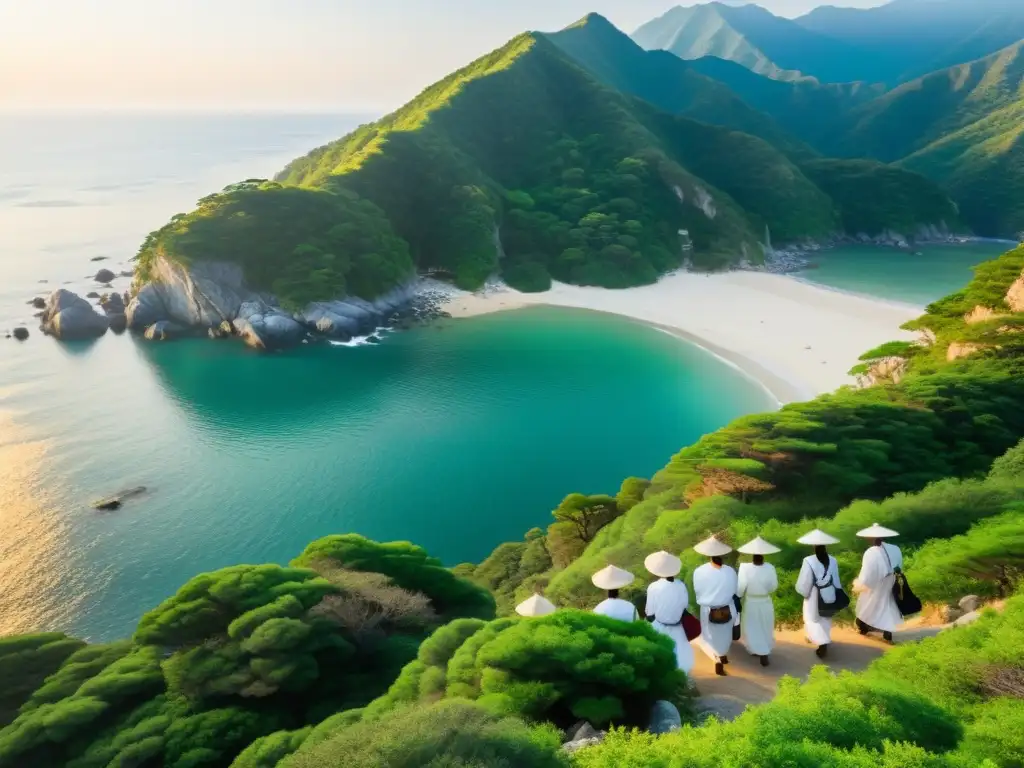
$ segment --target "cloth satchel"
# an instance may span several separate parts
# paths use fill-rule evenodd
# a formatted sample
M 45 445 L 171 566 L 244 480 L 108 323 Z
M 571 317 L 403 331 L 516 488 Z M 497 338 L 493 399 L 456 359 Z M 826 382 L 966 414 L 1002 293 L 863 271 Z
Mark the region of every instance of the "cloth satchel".
M 687 640 L 691 641 L 700 636 L 702 631 L 699 619 L 688 612 L 685 609 L 680 620 Z
M 913 592 L 905 575 L 900 568 L 893 568 L 888 553 L 883 545 L 882 547 L 894 576 L 892 592 L 897 607 L 903 617 L 919 613 L 922 609 L 922 604 L 920 600 Z
M 819 616 L 826 618 L 830 618 L 850 605 L 850 599 L 846 592 L 842 590 L 839 586 L 835 585 L 829 568 L 825 570 L 828 577 L 828 582 L 824 584 L 817 584 L 817 578 L 815 578 L 814 586 L 818 589 L 818 610 Z M 824 600 L 821 590 L 832 585 L 835 595 L 835 599 L 831 603 Z

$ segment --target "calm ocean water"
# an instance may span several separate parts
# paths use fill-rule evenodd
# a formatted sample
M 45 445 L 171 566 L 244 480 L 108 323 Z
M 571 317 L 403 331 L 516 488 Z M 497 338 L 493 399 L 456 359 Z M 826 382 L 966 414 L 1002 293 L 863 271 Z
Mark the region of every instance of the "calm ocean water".
M 350 530 L 381 539 L 410 539 L 452 564 L 482 557 L 498 543 L 550 522 L 550 510 L 568 492 L 612 492 L 627 474 L 650 475 L 681 447 L 743 413 L 772 407 L 764 391 L 715 358 L 660 331 L 600 314 L 539 308 L 460 321 L 387 337 L 381 346 L 310 348 L 264 357 L 232 343 L 200 341 L 155 345 L 109 335 L 90 345 L 61 345 L 39 335 L 28 300 L 64 283 L 83 294 L 95 287 L 89 277 L 101 266 L 124 270 L 145 234 L 211 191 L 245 177 L 270 175 L 291 158 L 352 128 L 360 119 L 342 116 L 95 115 L 30 117 L 5 115 L 0 124 L 0 329 L 26 323 L 34 334 L 24 345 L 0 338 L 0 633 L 57 628 L 96 640 L 128 635 L 141 614 L 200 571 L 243 562 L 286 562 L 317 536 Z M 143 485 L 150 490 L 115 513 L 97 513 L 88 503 L 120 489 Z
M 972 278 L 972 266 L 998 256 L 1014 245 L 1009 243 L 988 242 L 976 242 L 964 244 L 948 245 L 943 244 L 919 246 L 910 251 L 864 246 L 846 246 L 815 254 L 810 258 L 817 266 L 799 274 L 802 278 L 829 287 L 923 307 L 935 300 L 960 289 Z

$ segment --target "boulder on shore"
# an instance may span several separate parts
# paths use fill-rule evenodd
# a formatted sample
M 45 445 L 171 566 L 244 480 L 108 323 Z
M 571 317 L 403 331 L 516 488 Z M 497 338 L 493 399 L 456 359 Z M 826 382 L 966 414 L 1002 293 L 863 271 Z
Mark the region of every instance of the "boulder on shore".
M 12 332 L 13 336 L 16 340 L 23 341 L 29 338 L 29 332 L 27 328 L 23 327 L 15 327 Z
M 109 322 L 105 316 L 98 313 L 87 300 L 66 289 L 58 289 L 52 293 L 47 302 L 42 317 L 41 329 L 46 333 L 62 340 L 78 340 L 96 338 L 103 335 L 108 330 Z
M 105 284 L 109 283 L 117 277 L 115 273 L 108 269 L 103 268 L 99 270 L 94 277 L 95 281 L 101 283 Z
M 652 707 L 648 729 L 649 732 L 655 734 L 664 734 L 680 729 L 682 724 L 681 716 L 676 706 L 670 702 L 663 700 L 658 700 Z
M 256 349 L 269 350 L 285 348 L 299 344 L 306 335 L 306 328 L 294 318 L 275 308 L 260 307 L 258 302 L 245 302 L 239 316 L 234 322 L 234 330 L 248 345 Z M 250 310 L 250 315 L 241 313 Z
M 967 595 L 960 599 L 958 603 L 959 609 L 965 614 L 977 611 L 981 605 L 981 599 L 976 595 Z
M 46 308 L 46 299 L 42 297 L 35 297 L 29 302 L 35 309 L 39 309 L 41 310 Z

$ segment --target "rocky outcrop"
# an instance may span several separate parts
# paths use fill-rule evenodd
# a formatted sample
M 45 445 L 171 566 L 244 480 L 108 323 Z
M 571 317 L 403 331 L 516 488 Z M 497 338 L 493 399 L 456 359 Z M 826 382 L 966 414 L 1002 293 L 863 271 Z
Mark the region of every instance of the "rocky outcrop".
M 107 331 L 109 324 L 107 317 L 96 312 L 87 300 L 65 289 L 58 289 L 51 294 L 43 311 L 41 327 L 43 332 L 63 340 L 77 340 L 97 338 Z
M 1024 312 L 1024 272 L 1012 285 L 1005 297 L 1006 302 L 1013 312 Z
M 988 348 L 988 345 L 966 342 L 953 342 L 948 347 L 946 357 L 947 361 L 952 361 L 975 353 L 983 349 Z
M 156 341 L 167 341 L 182 337 L 187 334 L 187 329 L 170 321 L 165 320 L 156 322 L 146 329 L 144 336 L 147 340 Z
M 351 296 L 312 304 L 295 315 L 276 305 L 272 297 L 253 292 L 246 287 L 241 268 L 235 264 L 216 262 L 193 263 L 186 267 L 159 256 L 151 266 L 149 281 L 138 289 L 126 308 L 127 326 L 141 332 L 160 322 L 170 322 L 218 338 L 234 334 L 256 349 L 276 349 L 300 343 L 310 333 L 343 340 L 371 332 L 407 307 L 416 296 L 417 286 L 412 282 L 395 288 L 372 301 Z
M 99 303 L 108 319 L 111 332 L 119 334 L 124 332 L 127 327 L 126 305 L 124 299 L 121 294 L 115 292 L 106 294 L 100 297 Z
M 1005 316 L 988 307 L 979 305 L 974 307 L 971 311 L 965 314 L 963 318 L 965 322 L 969 325 L 980 323 L 995 318 Z
M 306 328 L 288 313 L 261 300 L 243 302 L 233 323 L 234 332 L 247 344 L 255 349 L 270 350 L 284 348 L 300 343 L 307 333 Z
M 897 385 L 906 373 L 908 362 L 904 357 L 886 357 L 872 363 L 867 372 L 866 377 L 868 387 L 883 382 L 890 382 Z
M 566 739 L 562 747 L 564 751 L 571 754 L 581 749 L 601 743 L 607 734 L 603 731 L 598 731 L 588 722 L 583 722 L 569 729 L 566 735 Z
M 94 278 L 97 283 L 108 284 L 118 276 L 115 273 L 108 269 L 99 269 Z

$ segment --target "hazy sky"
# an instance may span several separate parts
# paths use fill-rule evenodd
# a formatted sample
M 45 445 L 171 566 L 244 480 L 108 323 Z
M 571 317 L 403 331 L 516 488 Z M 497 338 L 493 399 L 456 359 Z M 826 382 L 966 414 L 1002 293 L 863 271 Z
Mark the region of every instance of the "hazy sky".
M 0 0 L 0 108 L 87 106 L 112 107 L 285 108 L 378 110 L 397 106 L 439 78 L 527 29 L 556 30 L 596 10 L 628 32 L 680 2 L 671 0 Z M 760 4 L 781 15 L 796 16 L 821 3 L 814 0 L 764 0 Z M 882 4 L 882 0 L 833 0 L 834 4 L 865 7 Z

